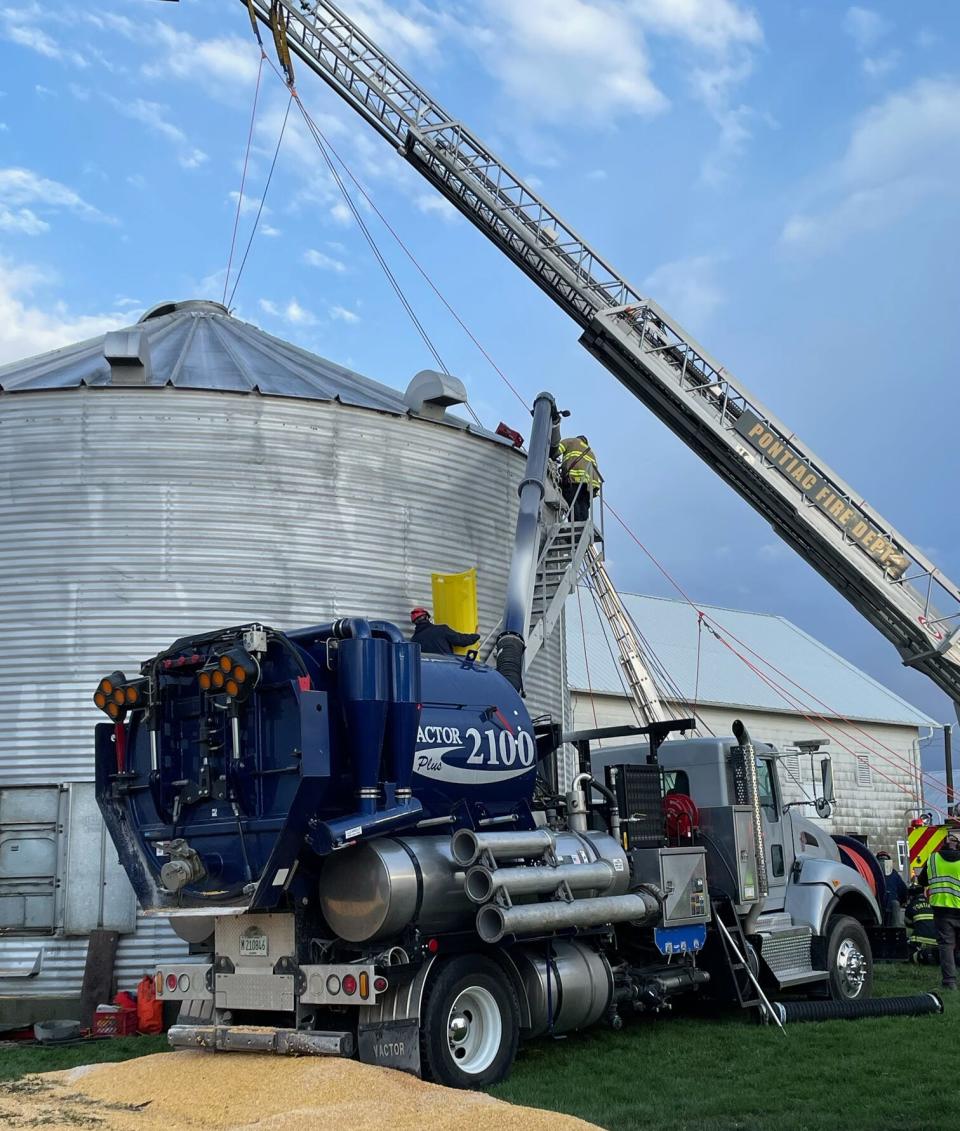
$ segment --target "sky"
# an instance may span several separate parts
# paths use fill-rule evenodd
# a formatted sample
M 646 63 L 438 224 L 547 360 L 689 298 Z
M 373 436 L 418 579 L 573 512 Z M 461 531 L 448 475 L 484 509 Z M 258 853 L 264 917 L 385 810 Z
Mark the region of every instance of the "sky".
M 960 5 L 949 3 L 744 2 L 720 0 L 342 0 L 340 5 L 633 283 L 683 323 L 703 345 L 949 576 L 960 579 L 960 532 L 954 519 L 960 339 Z M 260 59 L 244 6 L 236 0 L 103 0 L 96 4 L 0 0 L 0 364 L 130 323 L 161 300 L 223 297 Z M 301 63 L 296 90 L 325 136 L 468 328 L 527 400 L 546 387 L 573 413 L 570 424 L 590 437 L 604 471 L 608 499 L 686 593 L 702 603 L 782 614 L 941 722 L 956 722 L 952 705 L 925 677 L 901 667 L 895 649 L 778 538 L 765 523 L 579 346 L 577 327 Z M 235 315 L 398 389 L 434 361 L 383 274 L 295 108 L 282 129 L 289 93 L 267 63 L 262 70 L 228 293 Z M 463 380 L 483 424 L 528 429 L 525 411 L 362 199 L 359 210 L 446 367 Z M 607 523 L 606 551 L 613 580 L 624 590 L 677 597 L 671 583 L 625 534 Z M 239 281 L 236 269 L 262 201 L 259 225 Z M 935 740 L 925 755 L 932 767 L 940 760 Z M 277 168 L 262 200 L 274 152 Z

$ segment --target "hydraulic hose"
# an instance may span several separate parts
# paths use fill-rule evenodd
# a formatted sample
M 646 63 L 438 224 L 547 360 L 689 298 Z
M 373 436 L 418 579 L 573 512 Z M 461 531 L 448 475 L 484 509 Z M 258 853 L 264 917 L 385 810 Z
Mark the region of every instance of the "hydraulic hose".
M 944 1013 L 943 1001 L 937 993 L 928 992 L 922 994 L 884 998 L 868 999 L 860 1001 L 804 1001 L 772 1002 L 773 1008 L 778 1013 L 781 1023 L 842 1019 L 853 1020 L 872 1017 L 921 1015 Z

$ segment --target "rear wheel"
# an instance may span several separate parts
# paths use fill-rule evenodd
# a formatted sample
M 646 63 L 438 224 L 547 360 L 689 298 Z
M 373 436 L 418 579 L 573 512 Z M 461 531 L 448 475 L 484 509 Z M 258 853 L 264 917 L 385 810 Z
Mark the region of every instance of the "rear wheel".
M 519 1040 L 519 1005 L 513 988 L 501 969 L 492 961 L 480 955 L 461 955 L 450 960 L 439 967 L 428 985 L 423 1006 L 421 1030 L 421 1057 L 424 1076 L 438 1083 L 459 1088 L 481 1088 L 504 1079 L 513 1064 Z
M 873 962 L 869 939 L 863 926 L 852 917 L 842 916 L 831 920 L 828 926 L 827 941 L 828 982 L 830 996 L 833 1000 L 842 1001 L 862 1000 L 871 997 L 873 981 Z

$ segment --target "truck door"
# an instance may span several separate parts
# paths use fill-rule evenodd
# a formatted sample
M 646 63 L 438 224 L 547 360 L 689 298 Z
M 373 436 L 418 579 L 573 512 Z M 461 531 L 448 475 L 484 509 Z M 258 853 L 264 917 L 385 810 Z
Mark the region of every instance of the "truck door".
M 773 758 L 757 757 L 758 789 L 763 821 L 769 891 L 765 906 L 766 911 L 783 910 L 785 903 L 786 881 L 791 861 L 788 857 L 789 830 L 785 837 L 781 795 Z

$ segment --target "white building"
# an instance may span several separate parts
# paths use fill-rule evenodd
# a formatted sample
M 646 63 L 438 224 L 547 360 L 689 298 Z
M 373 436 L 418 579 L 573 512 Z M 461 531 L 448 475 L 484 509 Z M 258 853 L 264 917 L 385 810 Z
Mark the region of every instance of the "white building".
M 920 746 L 939 724 L 782 617 L 704 606 L 709 619 L 701 625 L 696 610 L 683 601 L 621 593 L 628 612 L 664 670 L 651 672 L 659 687 L 666 713 L 680 718 L 695 714 L 715 735 L 731 735 L 733 720 L 742 718 L 755 742 L 771 742 L 785 754 L 779 768 L 787 803 L 820 795 L 819 761 L 797 752 L 797 741 L 822 740 L 833 761 L 836 802 L 832 818 L 824 823 L 831 832 L 862 836 L 873 850 L 905 851 L 905 829 L 919 794 Z M 587 589 L 568 601 L 566 621 L 566 666 L 571 695 L 570 731 L 637 723 L 611 630 L 598 612 Z M 709 623 L 719 627 L 723 641 L 709 631 Z M 611 738 L 607 743 L 632 741 Z M 804 814 L 814 817 L 812 806 Z

